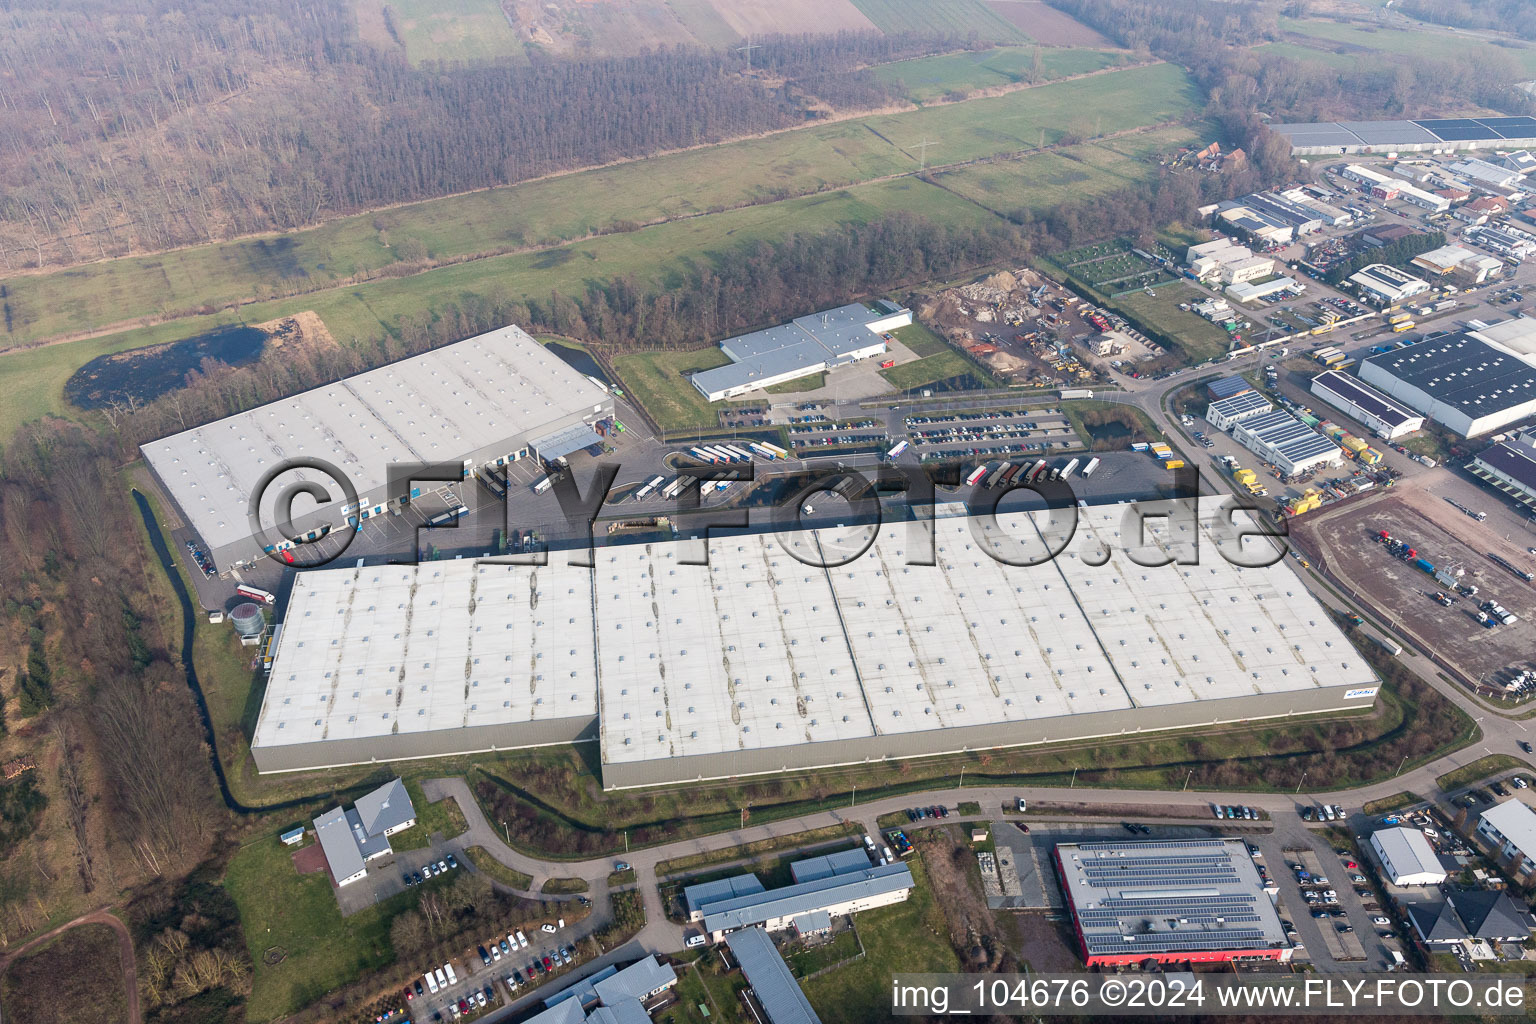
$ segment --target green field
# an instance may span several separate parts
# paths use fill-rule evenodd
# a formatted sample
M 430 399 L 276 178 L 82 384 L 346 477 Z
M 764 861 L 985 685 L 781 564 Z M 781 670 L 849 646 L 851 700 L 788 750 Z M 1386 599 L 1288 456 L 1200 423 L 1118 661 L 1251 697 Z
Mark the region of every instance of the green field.
M 1203 102 L 1194 86 L 1172 65 L 1155 65 L 955 104 L 816 127 L 536 182 L 411 205 L 341 220 L 312 230 L 90 264 L 47 274 L 17 276 L 7 280 L 15 327 L 4 343 L 9 347 L 150 318 L 174 317 L 249 301 L 343 285 L 422 251 L 437 261 L 461 260 L 514 249 L 552 245 L 609 231 L 852 184 L 917 168 L 916 143 L 925 137 L 939 142 L 928 150 L 929 164 L 943 164 L 1012 152 L 1055 141 L 1068 131 L 1116 131 L 1179 117 Z
M 1230 337 L 1224 329 L 1194 314 L 1178 309 L 1179 304 L 1197 301 L 1208 296 L 1181 284 L 1157 285 L 1155 298 L 1140 292 L 1131 292 L 1116 299 L 1113 305 L 1138 320 L 1149 328 L 1176 340 L 1190 361 L 1196 363 L 1224 355 L 1230 347 Z
M 1358 62 L 1358 57 L 1347 53 L 1338 53 L 1301 43 L 1287 42 L 1265 43 L 1251 49 L 1256 54 L 1271 54 L 1302 62 L 1313 62 L 1336 68 L 1350 68 Z
M 941 98 L 952 92 L 965 92 L 1026 82 L 1042 82 L 1085 73 L 1129 62 L 1131 58 L 1125 53 L 1084 48 L 1054 48 L 1024 45 L 919 58 L 882 65 L 874 69 L 876 77 L 887 82 L 899 82 L 905 85 L 912 100 L 921 103 Z
M 944 351 L 890 369 L 878 371 L 897 389 L 908 390 L 969 373 L 991 386 L 997 386 L 985 373 L 953 349 Z
M 1509 58 L 1526 76 L 1536 76 L 1536 46 L 1495 46 L 1484 40 L 1439 27 L 1422 31 L 1378 28 L 1323 20 L 1300 20 L 1283 17 L 1278 20 L 1282 30 L 1343 45 L 1385 53 L 1452 61 L 1487 60 L 1491 54 Z
M 930 887 L 920 858 L 914 856 L 908 861 L 916 886 L 906 902 L 859 913 L 853 921 L 867 953 L 866 958 L 843 966 L 806 982 L 802 988 L 825 1024 L 848 1024 L 889 1019 L 891 977 L 898 973 L 946 973 L 958 971 L 960 963 L 949 942 L 947 927 Z
M 924 324 L 915 320 L 912 324 L 892 331 L 893 336 L 914 354 L 920 357 L 928 356 L 951 350 L 947 342 Z
M 888 35 L 948 35 L 964 38 L 974 32 L 982 40 L 997 41 L 1019 41 L 1026 38 L 1023 32 L 987 7 L 981 0 L 851 0 L 854 4 L 875 26 Z
M 1149 180 L 1159 171 L 1156 162 L 1144 158 L 1155 153 L 1169 153 L 1202 137 L 1196 130 L 1178 124 L 1122 138 L 988 162 L 936 174 L 936 180 L 945 187 L 988 208 L 1007 215 L 1024 211 L 1039 214 L 1063 203 L 1106 195 Z
M 613 361 L 626 389 L 651 414 L 663 431 L 710 430 L 719 426 L 715 405 L 707 401 L 682 374 L 727 365 L 730 361 L 718 348 L 712 346 L 702 349 L 674 352 L 633 353 L 617 356 Z
M 405 45 L 408 58 L 413 65 L 429 61 L 458 62 L 524 56 L 522 44 L 496 0 L 388 0 L 384 5 Z
M 252 1021 L 262 1021 L 292 1013 L 365 973 L 386 966 L 393 958 L 388 929 L 394 915 L 406 908 L 401 896 L 347 918 L 342 917 L 325 871 L 301 876 L 293 869 L 291 851 L 274 837 L 266 837 L 241 850 L 231 861 L 225 883 L 239 908 L 253 969 L 252 990 L 246 1013 Z M 275 966 L 265 962 L 264 953 L 277 946 L 287 955 Z

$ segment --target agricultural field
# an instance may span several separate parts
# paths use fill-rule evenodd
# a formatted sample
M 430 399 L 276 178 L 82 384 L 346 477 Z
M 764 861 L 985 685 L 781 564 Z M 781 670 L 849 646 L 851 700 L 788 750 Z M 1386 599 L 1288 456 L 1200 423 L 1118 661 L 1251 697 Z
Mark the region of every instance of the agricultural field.
M 915 143 L 924 137 L 940 141 L 927 152 L 929 165 L 964 161 L 1056 142 L 1065 132 L 1111 132 L 1178 118 L 1204 101 L 1177 67 L 1154 65 L 916 111 L 825 125 L 547 180 L 427 202 L 345 219 L 306 231 L 114 260 L 47 274 L 17 276 L 6 281 L 15 324 L 0 347 L 20 347 L 47 339 L 263 299 L 349 284 L 399 261 L 452 262 L 559 243 L 661 221 L 813 192 L 915 170 L 920 159 Z M 270 317 L 246 315 L 241 320 L 260 322 Z M 339 341 L 349 336 L 330 325 Z
M 997 42 L 1016 42 L 1025 39 L 1025 34 L 981 0 L 852 0 L 858 9 L 878 28 L 887 35 L 955 36 L 964 39 L 974 32 L 979 39 Z
M 1020 29 L 1027 37 L 1047 45 L 1073 47 L 1111 47 L 1114 42 L 1092 28 L 1040 0 L 986 0 L 988 8 Z
M 411 63 L 417 65 L 430 61 L 459 62 L 509 57 L 524 58 L 524 51 L 519 38 L 504 14 L 497 0 L 385 0 L 383 9 L 386 17 L 391 19 Z
M 904 83 L 913 102 L 924 103 L 943 98 L 950 94 L 1028 83 L 1046 82 L 1129 63 L 1131 57 L 1123 52 L 1080 48 L 1066 49 L 1048 48 L 1035 45 L 998 47 L 987 50 L 918 58 L 882 65 L 873 70 L 883 81 Z
M 1536 45 L 1494 45 L 1483 39 L 1460 33 L 1453 29 L 1437 27 L 1423 31 L 1391 29 L 1321 20 L 1304 20 L 1282 17 L 1278 24 L 1282 30 L 1307 39 L 1327 41 L 1342 53 L 1369 51 L 1407 56 L 1460 61 L 1475 60 L 1495 54 L 1507 57 L 1528 76 L 1536 76 Z
M 1149 181 L 1159 171 L 1156 163 L 1147 158 L 1156 153 L 1170 152 L 1199 138 L 1193 130 L 1179 124 L 1123 138 L 1014 157 L 937 173 L 936 180 L 950 190 L 1000 214 L 1013 215 L 1022 211 L 1038 214 L 1067 202 L 1113 193 L 1133 184 Z

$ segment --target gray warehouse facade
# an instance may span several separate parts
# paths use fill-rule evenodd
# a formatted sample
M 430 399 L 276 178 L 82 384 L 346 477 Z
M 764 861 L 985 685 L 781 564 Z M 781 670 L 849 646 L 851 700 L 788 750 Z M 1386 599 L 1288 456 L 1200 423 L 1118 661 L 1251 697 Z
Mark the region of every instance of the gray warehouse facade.
M 1121 536 L 1129 506 L 1084 507 L 1076 534 L 1057 557 L 1034 565 L 1006 564 L 992 554 L 1043 556 L 1054 524 L 1022 511 L 987 520 L 948 516 L 934 521 L 936 565 L 908 564 L 909 523 L 882 526 L 866 554 L 832 569 L 820 566 L 839 531 L 715 536 L 708 566 L 683 564 L 681 542 L 600 547 L 591 568 L 469 560 L 301 573 L 286 615 L 251 750 L 261 772 L 288 771 L 597 739 L 605 788 L 626 788 L 1328 712 L 1370 705 L 1377 692 L 1376 676 L 1286 566 L 1242 567 L 1223 558 L 1213 518 L 1134 545 Z M 1199 542 L 1199 564 L 1143 565 Z
M 477 465 L 567 454 L 599 439 L 593 426 L 613 416 L 613 398 L 516 326 L 508 326 L 140 446 L 147 463 L 221 570 L 264 558 L 265 549 L 281 549 L 386 513 L 412 494 L 387 492 L 390 468 L 396 464 L 461 463 L 466 477 Z M 324 488 L 329 500 L 321 504 L 305 499 L 295 503 L 293 537 L 258 536 L 250 521 L 249 506 L 263 479 L 294 459 L 320 459 L 348 477 L 358 500 L 346 499 L 322 470 L 289 468 L 262 489 L 261 524 L 273 525 L 278 494 L 292 483 L 309 482 Z

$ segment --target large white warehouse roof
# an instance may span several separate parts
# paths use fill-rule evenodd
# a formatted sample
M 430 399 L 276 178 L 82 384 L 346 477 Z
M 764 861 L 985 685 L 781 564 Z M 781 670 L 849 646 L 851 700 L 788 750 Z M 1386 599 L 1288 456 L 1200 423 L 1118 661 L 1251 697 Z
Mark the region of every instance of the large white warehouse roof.
M 910 524 L 885 525 L 867 553 L 833 569 L 800 561 L 834 540 L 828 531 L 724 536 L 711 540 L 709 566 L 681 564 L 681 543 L 601 547 L 590 570 L 559 563 L 540 568 L 462 561 L 301 573 L 285 623 L 253 746 L 264 770 L 354 762 L 322 748 L 336 738 L 377 741 L 361 748 L 363 760 L 516 746 L 576 737 L 595 714 L 607 785 L 744 774 L 796 765 L 845 763 L 881 751 L 911 754 L 1069 738 L 1065 721 L 1097 716 L 1096 734 L 1332 709 L 1375 695 L 1373 672 L 1286 567 L 1241 568 L 1228 562 L 1208 526 L 1200 527 L 1199 565 L 1139 565 L 1120 534 L 1130 505 L 1082 508 L 1082 522 L 1061 556 L 1036 566 L 1008 566 L 988 553 L 1012 545 L 1039 558 L 1051 531 L 1043 513 L 936 519 L 936 565 L 914 564 Z M 1196 535 L 1176 530 L 1136 556 L 1147 563 L 1172 543 L 1184 551 Z M 474 726 L 513 727 L 489 739 Z M 542 728 L 535 738 L 519 738 L 516 728 Z M 424 741 L 398 747 L 403 732 Z

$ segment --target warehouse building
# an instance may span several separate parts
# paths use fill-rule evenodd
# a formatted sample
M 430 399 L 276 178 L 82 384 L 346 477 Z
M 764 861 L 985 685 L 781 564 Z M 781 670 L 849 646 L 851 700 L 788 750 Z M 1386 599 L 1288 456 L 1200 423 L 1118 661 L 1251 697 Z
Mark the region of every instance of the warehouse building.
M 1442 152 L 1536 146 L 1536 118 L 1519 115 L 1469 118 L 1271 124 L 1268 128 L 1289 139 L 1293 156 L 1405 152 Z
M 748 928 L 729 933 L 726 937 L 727 945 L 750 985 L 749 992 L 768 1024 L 820 1024 L 820 1020 L 767 933 L 762 928 Z
M 1178 524 L 1171 538 L 1141 539 L 1133 505 L 1086 506 L 1063 553 L 1049 515 L 1020 512 L 975 520 L 941 507 L 934 522 L 936 565 L 911 564 L 909 523 L 885 523 L 866 554 L 834 569 L 813 568 L 838 531 L 714 537 L 708 565 L 682 564 L 683 541 L 599 547 L 593 568 L 467 560 L 312 571 L 298 574 L 255 731 L 252 754 L 263 773 L 599 739 L 604 786 L 625 788 L 1341 710 L 1367 704 L 1376 691 L 1374 674 L 1285 566 L 1243 567 L 1210 555 L 1198 566 L 1143 567 L 1170 546 L 1217 551 L 1219 510 L 1205 503 L 1200 525 Z M 1042 565 L 1004 565 L 1001 555 Z
M 1424 417 L 1400 405 L 1379 391 L 1341 371 L 1329 370 L 1313 378 L 1311 388 L 1313 394 L 1350 416 L 1380 437 L 1392 439 L 1423 429 Z
M 1294 951 L 1246 848 L 1241 840 L 1217 838 L 1165 841 L 1093 842 L 1056 845 L 1053 856 L 1084 962 L 1088 967 L 1140 965 L 1150 960 L 1163 964 L 1205 963 L 1260 960 L 1289 961 Z
M 905 901 L 915 884 L 910 871 L 903 862 L 870 867 L 867 862 L 865 868 L 765 891 L 706 904 L 704 908 L 703 929 L 716 943 L 736 930 L 758 926 L 769 932 L 788 931 L 801 916 L 823 913 L 833 917 L 853 914 Z
M 1272 297 L 1282 292 L 1299 293 L 1304 292 L 1306 286 L 1295 279 L 1287 276 L 1280 276 L 1261 283 L 1241 282 L 1229 285 L 1224 289 L 1224 294 L 1236 301 L 1242 303 L 1253 302 Z
M 731 361 L 730 365 L 694 373 L 690 379 L 694 387 L 709 401 L 718 401 L 807 376 L 887 352 L 886 332 L 912 324 L 911 311 L 882 300 L 869 305 L 856 303 L 795 319 L 790 323 L 721 341 L 720 349 Z
M 1386 264 L 1371 264 L 1350 276 L 1347 280 L 1357 286 L 1361 297 L 1380 306 L 1392 306 L 1400 304 L 1409 298 L 1429 291 L 1431 287 L 1427 283 Z
M 601 440 L 595 427 L 613 416 L 612 396 L 518 328 L 509 326 L 146 444 L 140 448 L 149 466 L 220 569 L 249 564 L 265 556 L 263 549 L 286 548 L 387 512 L 414 495 L 387 493 L 389 467 L 401 463 L 463 463 L 466 476 L 479 464 L 504 464 L 530 455 L 553 461 Z M 261 523 L 277 523 L 277 496 L 290 482 L 309 480 L 329 489 L 330 502 L 294 515 L 294 538 L 258 537 L 248 508 L 265 475 L 293 458 L 323 459 L 349 478 L 359 497 L 355 508 L 323 473 L 311 470 L 288 471 L 262 492 Z
M 1283 476 L 1296 476 L 1321 468 L 1339 465 L 1343 453 L 1338 445 L 1286 411 L 1275 409 L 1240 421 L 1232 427 L 1232 437 L 1266 461 L 1275 466 Z
M 1384 875 L 1393 885 L 1404 886 L 1438 885 L 1446 880 L 1447 873 L 1424 834 L 1416 829 L 1396 827 L 1379 830 L 1370 835 L 1370 845 L 1383 870 Z
M 1255 256 L 1248 247 L 1230 242 L 1224 239 L 1189 247 L 1185 261 L 1198 279 L 1218 279 L 1224 284 L 1247 282 L 1272 275 L 1276 261 L 1269 257 Z
M 1365 359 L 1360 366 L 1360 377 L 1386 395 L 1463 436 L 1475 436 L 1517 423 L 1536 413 L 1536 321 L 1514 320 L 1474 330 L 1456 332 Z
M 1501 271 L 1504 265 L 1500 259 L 1476 253 L 1460 245 L 1450 244 L 1419 255 L 1411 261 L 1414 266 L 1440 277 L 1453 275 L 1459 280 L 1472 284 L 1481 284 L 1490 276 Z
M 1493 444 L 1473 457 L 1467 467 L 1470 472 L 1529 508 L 1536 508 L 1536 446 L 1536 435 L 1522 434 L 1514 440 Z
M 1479 187 L 1490 189 L 1507 189 L 1519 187 L 1523 176 L 1522 172 L 1505 167 L 1498 164 L 1476 158 L 1469 158 L 1464 160 L 1449 163 L 1444 166 L 1447 171 L 1459 178 L 1467 180 Z
M 1449 209 L 1451 204 L 1449 199 L 1423 189 L 1404 179 L 1378 171 L 1368 166 L 1352 164 L 1345 167 L 1341 172 L 1342 177 L 1367 186 L 1372 196 L 1382 201 L 1401 200 L 1434 212 L 1444 212 Z
M 1236 424 L 1273 410 L 1273 404 L 1256 392 L 1247 391 L 1212 403 L 1207 407 L 1206 418 L 1218 430 L 1229 431 Z
M 1497 851 L 1497 856 L 1510 864 L 1512 874 L 1518 878 L 1536 870 L 1536 812 L 1516 798 L 1498 803 L 1480 814 L 1475 833 Z

